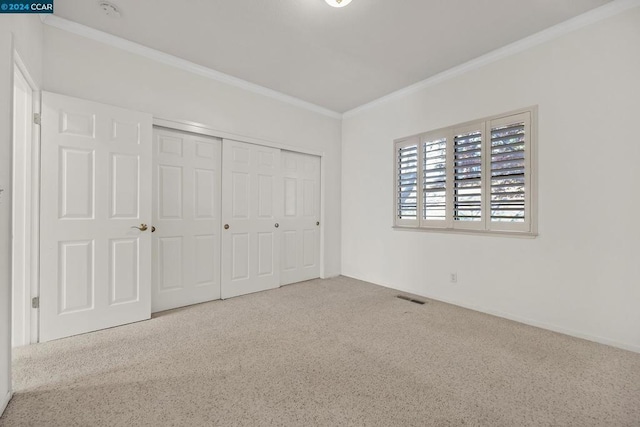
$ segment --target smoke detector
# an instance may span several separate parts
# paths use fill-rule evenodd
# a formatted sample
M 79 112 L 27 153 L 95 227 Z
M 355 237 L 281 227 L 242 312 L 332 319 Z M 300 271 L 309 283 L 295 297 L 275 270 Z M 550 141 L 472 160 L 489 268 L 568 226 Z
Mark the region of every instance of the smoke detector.
M 120 18 L 121 14 L 119 8 L 115 5 L 109 2 L 103 1 L 99 3 L 99 7 L 100 7 L 104 14 L 112 18 Z

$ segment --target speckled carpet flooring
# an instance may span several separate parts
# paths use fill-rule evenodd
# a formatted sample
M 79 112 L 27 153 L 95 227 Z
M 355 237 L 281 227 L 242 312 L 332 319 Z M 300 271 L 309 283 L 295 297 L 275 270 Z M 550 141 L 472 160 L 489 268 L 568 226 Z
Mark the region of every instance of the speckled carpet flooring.
M 1 426 L 202 426 L 253 425 L 314 426 L 478 426 L 640 426 L 640 354 L 592 343 L 434 301 L 419 305 L 395 298 L 397 292 L 344 277 L 332 279 L 311 281 L 275 290 L 161 313 L 152 320 L 20 349 L 14 352 L 14 397 L 0 421 Z

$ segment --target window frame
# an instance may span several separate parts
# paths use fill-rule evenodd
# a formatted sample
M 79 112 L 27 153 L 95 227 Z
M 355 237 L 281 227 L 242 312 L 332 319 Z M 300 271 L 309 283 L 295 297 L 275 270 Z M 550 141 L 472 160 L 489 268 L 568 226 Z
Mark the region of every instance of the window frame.
M 537 236 L 537 115 L 538 106 L 533 106 L 438 129 L 395 140 L 393 144 L 394 153 L 393 158 L 394 165 L 393 228 L 405 230 L 482 234 L 533 237 Z M 501 125 L 514 123 L 518 121 L 524 122 L 525 145 L 524 150 L 525 168 L 525 199 L 524 208 L 525 222 L 491 221 L 491 177 L 492 129 Z M 454 221 L 455 164 L 454 141 L 455 135 L 472 132 L 481 130 L 482 140 L 481 153 L 482 157 L 481 188 L 481 221 Z M 425 161 L 424 157 L 425 143 L 437 140 L 446 137 L 446 207 L 444 220 L 424 219 L 424 187 Z M 398 149 L 416 144 L 418 148 L 417 210 L 415 219 L 398 219 Z

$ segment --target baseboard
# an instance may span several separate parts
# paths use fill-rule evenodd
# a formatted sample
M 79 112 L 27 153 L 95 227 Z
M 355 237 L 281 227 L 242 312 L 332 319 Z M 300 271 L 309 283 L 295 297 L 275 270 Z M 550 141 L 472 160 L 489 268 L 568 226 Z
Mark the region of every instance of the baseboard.
M 1 401 L 0 402 L 0 415 L 1 417 L 3 413 L 12 397 L 12 393 L 10 390 L 6 395 L 4 399 Z
M 435 297 L 426 293 L 412 289 L 394 286 L 365 279 L 345 275 L 345 276 L 375 284 L 387 288 L 409 293 L 437 301 L 446 303 L 506 319 L 547 330 L 598 343 L 638 353 L 640 353 L 640 346 L 621 342 L 602 337 L 573 330 L 513 314 L 461 302 L 439 297 Z

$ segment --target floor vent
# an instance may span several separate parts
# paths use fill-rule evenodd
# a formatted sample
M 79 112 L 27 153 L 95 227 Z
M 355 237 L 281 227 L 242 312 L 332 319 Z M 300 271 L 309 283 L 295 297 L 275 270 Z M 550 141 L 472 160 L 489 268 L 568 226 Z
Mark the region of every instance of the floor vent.
M 397 298 L 408 301 L 414 303 L 422 305 L 426 304 L 425 303 L 425 301 L 421 301 L 416 299 L 413 299 L 409 297 L 402 295 L 397 295 Z

